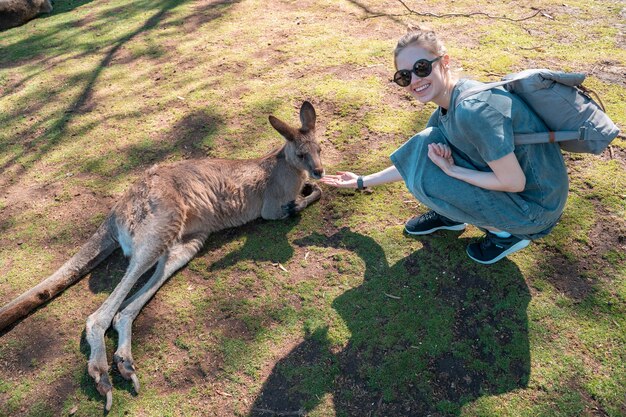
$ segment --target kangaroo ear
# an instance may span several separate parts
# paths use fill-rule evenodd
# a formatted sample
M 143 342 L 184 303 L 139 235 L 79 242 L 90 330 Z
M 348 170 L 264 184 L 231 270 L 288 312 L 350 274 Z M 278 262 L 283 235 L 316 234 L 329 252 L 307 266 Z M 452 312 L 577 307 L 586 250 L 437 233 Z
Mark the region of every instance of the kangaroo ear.
M 293 141 L 295 139 L 296 133 L 295 129 L 294 129 L 279 119 L 271 115 L 270 114 L 269 119 L 270 124 L 286 139 L 289 141 Z
M 311 103 L 307 101 L 304 101 L 301 107 L 300 112 L 300 117 L 303 129 L 308 130 L 314 130 L 315 126 L 316 116 L 315 111 Z

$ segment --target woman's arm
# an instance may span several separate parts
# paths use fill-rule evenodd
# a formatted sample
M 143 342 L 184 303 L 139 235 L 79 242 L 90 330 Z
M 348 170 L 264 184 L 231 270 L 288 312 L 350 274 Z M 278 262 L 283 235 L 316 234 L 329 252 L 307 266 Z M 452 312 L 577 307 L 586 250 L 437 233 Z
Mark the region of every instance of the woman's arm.
M 402 178 L 395 166 L 391 166 L 383 170 L 363 177 L 363 187 L 371 187 L 388 183 L 402 180 Z M 351 172 L 340 172 L 335 175 L 325 175 L 320 181 L 329 185 L 341 188 L 357 188 L 357 181 L 358 175 Z
M 524 190 L 526 181 L 525 175 L 514 153 L 512 152 L 499 159 L 487 163 L 493 172 L 484 172 L 456 166 L 451 155 L 451 151 L 449 146 L 444 144 L 429 144 L 428 155 L 432 162 L 441 168 L 447 175 L 485 189 L 497 191 L 514 192 L 520 192 Z

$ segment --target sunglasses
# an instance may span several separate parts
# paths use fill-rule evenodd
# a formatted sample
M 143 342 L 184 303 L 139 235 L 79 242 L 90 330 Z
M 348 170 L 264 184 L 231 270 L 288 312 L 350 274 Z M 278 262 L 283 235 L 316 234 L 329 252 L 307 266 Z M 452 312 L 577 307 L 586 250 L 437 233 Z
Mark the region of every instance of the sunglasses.
M 412 77 L 411 72 L 415 73 L 416 76 L 422 78 L 426 77 L 430 75 L 432 71 L 432 64 L 441 59 L 444 56 L 440 56 L 432 60 L 422 59 L 417 60 L 414 64 L 412 70 L 408 70 L 404 69 L 396 72 L 393 79 L 396 84 L 403 87 L 410 85 Z

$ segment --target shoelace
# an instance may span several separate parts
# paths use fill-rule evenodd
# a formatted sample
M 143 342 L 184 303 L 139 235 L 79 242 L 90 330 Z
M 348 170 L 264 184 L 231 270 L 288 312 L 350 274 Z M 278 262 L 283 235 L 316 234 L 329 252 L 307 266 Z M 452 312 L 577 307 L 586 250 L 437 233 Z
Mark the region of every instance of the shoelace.
M 429 221 L 438 217 L 440 216 L 434 211 L 430 211 L 426 213 L 425 212 L 424 219 L 428 221 Z
M 485 237 L 480 244 L 481 249 L 488 249 L 493 244 L 491 240 L 488 236 L 485 236 Z
M 488 233 L 480 244 L 481 249 L 489 249 L 489 247 L 494 246 L 500 248 L 502 248 L 502 246 L 494 242 L 492 237 L 491 237 Z

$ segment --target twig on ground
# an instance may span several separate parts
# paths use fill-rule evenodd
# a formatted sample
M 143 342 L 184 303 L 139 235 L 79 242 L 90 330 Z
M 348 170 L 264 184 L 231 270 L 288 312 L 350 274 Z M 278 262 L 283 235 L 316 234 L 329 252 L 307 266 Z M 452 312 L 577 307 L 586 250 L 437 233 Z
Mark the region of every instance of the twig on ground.
M 356 70 L 361 70 L 368 69 L 376 67 L 384 66 L 384 64 L 372 64 L 374 65 L 370 65 L 356 68 Z
M 281 263 L 272 263 L 272 266 L 276 266 L 277 267 L 285 272 L 289 272 L 288 271 Z
M 466 17 L 483 16 L 489 18 L 489 19 L 502 20 L 517 22 L 528 20 L 540 15 L 552 20 L 554 19 L 552 16 L 535 7 L 531 7 L 532 10 L 536 10 L 536 12 L 532 15 L 520 18 L 511 18 L 504 16 L 496 16 L 483 12 L 457 13 L 448 13 L 440 14 L 429 12 L 418 12 L 412 9 L 402 0 L 397 0 L 408 12 L 401 14 L 393 14 L 383 13 L 374 15 L 366 16 L 365 19 L 381 17 L 397 17 L 411 15 L 415 15 L 425 17 L 441 18 L 452 17 Z
M 384 295 L 390 298 L 398 300 L 402 298 L 401 297 L 389 294 L 385 292 Z
M 544 48 L 540 46 L 534 46 L 530 47 L 519 47 L 520 50 L 535 50 L 540 52 L 544 51 Z

